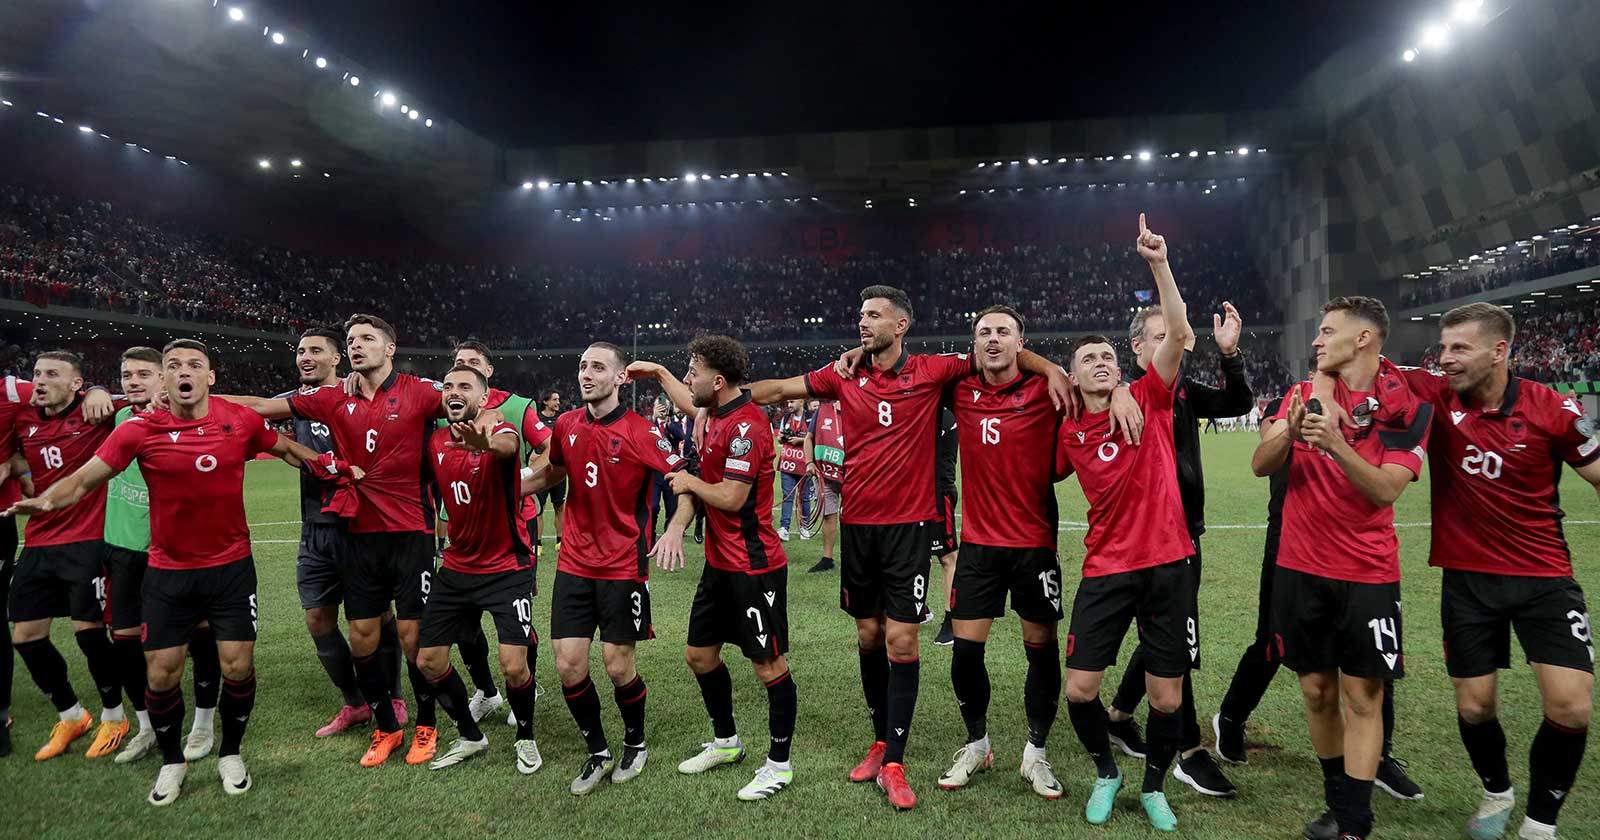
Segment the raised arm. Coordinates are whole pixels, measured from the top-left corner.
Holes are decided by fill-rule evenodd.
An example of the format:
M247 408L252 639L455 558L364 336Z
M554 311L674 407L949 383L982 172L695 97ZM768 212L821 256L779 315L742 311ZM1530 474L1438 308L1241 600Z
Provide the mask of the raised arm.
M542 467L532 464L522 471L520 485L520 495L524 497L534 495L560 483L567 477L567 468L549 462L547 456Z
M802 399L810 396L804 376L798 376L782 379L769 379L757 381L746 386L750 392L753 402L759 405L768 405L791 399Z
M628 366L627 371L631 379L654 379L677 408L687 414L693 414L695 410L691 391L683 382L664 366L657 363L645 361L636 361Z
M265 418L275 420L287 419L293 416L289 400L285 398L267 398L237 395L213 395L219 398L251 410Z
M7 516L42 513L69 507L81 500L84 496L105 484L118 472L98 457L92 457L88 462L68 476L55 483L43 494L34 498L20 500L3 513Z
M1162 315L1168 329L1152 360L1152 368L1169 387L1175 383L1180 369L1184 350L1193 335L1193 330L1187 319L1187 309L1177 286L1168 261L1168 252L1164 237L1154 233L1147 227L1145 215L1141 213L1139 218L1140 232L1135 247L1149 265L1156 281Z

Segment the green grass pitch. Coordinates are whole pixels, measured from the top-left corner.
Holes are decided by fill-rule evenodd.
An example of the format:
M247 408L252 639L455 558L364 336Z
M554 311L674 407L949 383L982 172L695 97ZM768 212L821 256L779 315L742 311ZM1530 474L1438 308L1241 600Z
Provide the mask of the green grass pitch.
M158 768L155 756L132 766L83 759L87 737L61 758L39 765L30 758L56 716L17 662L13 756L0 761L0 793L7 806L2 838L238 837L277 838L722 836L727 837L833 837L1062 836L1127 838L1151 836L1132 790L1124 792L1110 824L1097 830L1081 820L1091 769L1062 711L1052 735L1051 756L1068 795L1054 803L1039 799L1015 775L1025 731L1021 703L1025 662L1015 618L998 622L987 653L994 688L990 728L998 763L963 792L941 792L934 782L965 737L948 678L949 649L932 645L932 627L924 632L922 687L909 753L910 780L921 798L914 812L895 814L873 785L851 785L844 776L871 740L858 680L853 624L837 608L837 574L804 574L820 553L820 540L790 541L791 664L802 704L794 750L796 784L769 802L741 803L733 796L766 754L765 692L744 662L730 649L739 726L752 754L744 765L695 777L680 776L674 766L711 736L697 688L680 657L688 609L701 561L699 548L689 545L689 570L652 576L656 640L641 645L639 664L649 684L649 766L641 779L578 799L566 791L583 758L581 741L561 699L549 650L541 650L536 675L549 691L538 708L536 731L546 762L534 777L516 774L504 719L485 721L493 747L488 757L438 774L394 759L376 770L358 767L365 732L318 740L310 734L339 707L306 634L293 583L298 502L295 475L279 463L263 462L248 470L248 503L260 583L259 696L244 749L256 786L239 799L222 794L211 757L191 767L183 796L172 808L153 809L142 802ZM1480 790L1457 736L1451 688L1440 657L1439 573L1427 567L1428 505L1426 480L1410 488L1397 507L1404 572L1408 677L1399 685L1397 750L1427 793L1423 802L1400 802L1375 793L1378 838L1458 838ZM1201 716L1208 721L1253 630L1268 485L1248 474L1254 434L1203 436L1209 501L1202 622L1205 669L1195 677ZM1251 764L1228 770L1242 793L1232 801L1206 799L1174 780L1167 786L1184 835L1194 838L1293 838L1321 808L1321 784L1292 675L1281 673L1250 728ZM1503 715L1519 799L1525 802L1527 748L1541 717L1531 671L1521 663L1502 677ZM1579 579L1592 584L1600 568L1600 500L1569 471L1563 485ZM1562 817L1563 837L1594 837L1600 816L1600 758L1591 754ZM1060 545L1069 588L1081 563L1085 503L1071 480L1059 487L1064 528ZM55 631L81 697L94 695L65 621ZM609 735L620 739L620 724L595 655ZM548 627L549 604L535 603L536 627ZM539 568L541 592L548 592L554 563ZM441 740L447 746L454 729L441 712ZM1122 758L1124 772L1137 783L1138 764Z

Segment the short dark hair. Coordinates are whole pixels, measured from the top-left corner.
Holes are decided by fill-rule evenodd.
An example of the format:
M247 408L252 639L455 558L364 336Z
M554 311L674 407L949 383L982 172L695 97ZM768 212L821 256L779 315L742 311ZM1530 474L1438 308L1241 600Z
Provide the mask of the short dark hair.
M321 338L327 340L335 353L342 354L344 346L345 337L332 328L323 326L309 328L302 332L300 338Z
M174 350L179 349L186 349L199 351L206 359L209 366L212 362L212 357L208 347L200 341L192 339L177 339L167 343L160 352L163 358Z
M1386 307L1381 300L1371 297L1354 295L1335 297L1322 306L1321 313L1326 314L1337 311L1343 311L1367 321L1376 327L1380 339L1386 338L1389 330L1390 322Z
M1111 339L1106 336L1097 334L1091 334L1079 338L1072 346L1070 352L1072 358L1075 358L1078 350L1085 346L1095 344L1106 344L1115 347L1112 343Z
M748 354L741 344L731 337L720 335L701 335L691 341L688 348L691 355L700 358L707 367L721 375L732 385L736 385L744 381L749 362Z
M1515 323L1511 314L1500 306L1484 302L1477 302L1456 307L1446 312L1442 317L1440 323L1441 328L1453 327L1472 322L1478 323L1481 330L1511 344L1515 336Z
M595 341L590 344L587 349L601 348L611 351L616 357L620 367L627 367L632 361L631 357L619 346L613 343L604 341Z
M1130 324L1129 334L1130 340L1144 341L1146 337L1145 333L1149 318L1163 314L1159 306L1151 305L1136 309Z
M56 351L46 351L38 354L35 361L46 360L60 361L71 365L75 372L81 375L83 366L83 358L78 354L72 351L58 350Z
M358 313L349 317L343 325L346 333L355 326L362 325L368 325L373 327L385 334L390 343L396 343L397 335L393 326L383 319L375 315Z
M486 362L492 362L492 357L489 347L483 342L474 338L470 338L456 343L452 351L452 357L463 349L473 351L481 355Z
M540 398L540 403L547 401L553 396L559 396L560 391L557 389L544 389Z
M1025 324L1023 316L1011 306L996 304L979 311L972 320L972 332L975 334L978 323L986 316L990 314L1002 314L1010 318L1015 322L1018 334L1025 334Z
M127 349L121 354L121 361L141 361L160 365L162 358L161 352L153 348L145 346L135 346Z
M884 285L874 285L864 288L861 292L861 302L876 298L882 298L888 300L891 305L902 312L909 322L914 322L914 313L909 296L903 291L895 287Z
M480 386L486 390L488 387L488 381L481 371L470 366L464 365L453 365L447 373L446 376L453 373L464 372L472 374Z

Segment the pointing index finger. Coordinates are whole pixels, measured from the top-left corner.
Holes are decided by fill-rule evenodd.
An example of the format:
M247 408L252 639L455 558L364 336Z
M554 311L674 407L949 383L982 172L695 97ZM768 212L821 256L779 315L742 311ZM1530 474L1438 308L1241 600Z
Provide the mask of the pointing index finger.
M1139 215L1139 223L1141 236L1148 233L1148 228L1146 222L1146 218L1145 213L1141 212Z

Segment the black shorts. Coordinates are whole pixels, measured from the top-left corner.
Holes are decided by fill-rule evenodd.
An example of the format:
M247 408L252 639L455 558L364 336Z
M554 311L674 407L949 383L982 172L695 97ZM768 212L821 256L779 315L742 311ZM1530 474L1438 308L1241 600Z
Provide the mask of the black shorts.
M597 579L578 576L557 570L555 575L552 600L551 638L593 638L598 628L601 642L617 644L631 644L655 637L651 620L650 592L646 581Z
M567 487L565 478L562 481L541 491L536 494L541 511L546 508L547 501L556 505L564 505Z
M787 584L787 566L755 574L718 569L706 564L693 599L688 626L687 645L691 647L712 647L724 644L737 644L746 658L754 659L779 656L788 652Z
M1043 624L1058 622L1063 618L1060 564L1055 550L1047 548L994 547L968 543L961 547L947 606L948 614L955 620L974 620L998 618L1004 616L1007 592L1010 592L1012 608L1022 620Z
M344 535L345 560L344 567L345 612L348 621L381 617L393 601L397 620L418 620L422 616L434 568L435 549L433 536L420 531L408 532L348 533Z
M1511 667L1511 631L1514 627L1528 662L1569 668L1594 673L1594 653L1583 590L1572 577L1536 577L1503 575L1447 569L1443 572L1441 615L1447 671L1452 678L1480 677Z
M1337 580L1279 567L1274 572L1273 608L1274 642L1283 664L1300 675L1337 670L1347 675L1362 678L1397 679L1404 676L1403 641L1400 583L1362 583Z
M107 599L111 630L137 629L142 623L142 588L148 562L148 552L131 550L108 544L105 563L109 580Z
M434 576L420 628L419 645L423 647L447 646L453 643L477 639L481 629L481 614L486 611L492 616L499 642L503 645L532 645L539 641L532 625L533 571L529 568L492 573L468 573L441 568Z
M340 605L345 599L342 565L346 535L343 525L335 523L302 523L295 574L301 608L305 610Z
M871 618L881 613L893 620L905 623L921 623L927 613L928 576L930 569L928 528L925 522L881 525L842 523L840 531L841 561L841 609L856 619Z
M209 623L218 641L255 641L257 632L257 583L253 557L247 556L239 560L213 567L181 570L150 568L146 572L143 590L143 648L147 651L164 649L187 644L195 627L203 620Z
M958 550L959 544L956 516L959 502L957 489L949 488L940 491L938 495L936 517L929 528L930 540L930 552L933 557L940 557Z
M61 617L84 622L105 622L105 574L106 544L99 539L71 543L37 547L25 545L18 558L10 592L9 619L14 622L19 622Z
M1066 667L1078 670L1103 671L1115 663L1130 620L1136 623L1139 641L1144 653L1147 673L1164 678L1181 677L1189 671L1199 655L1196 597L1191 560L1185 559L1143 569L1083 579L1076 591L1067 641Z

